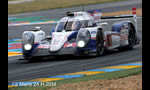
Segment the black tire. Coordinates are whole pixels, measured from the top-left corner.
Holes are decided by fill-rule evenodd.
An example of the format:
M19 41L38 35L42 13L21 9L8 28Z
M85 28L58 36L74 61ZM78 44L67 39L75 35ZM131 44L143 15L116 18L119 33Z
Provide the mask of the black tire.
M100 56L104 54L104 39L102 29L99 29L97 32L96 39L96 43L97 55Z
M130 50L134 48L136 38L135 40L136 35L135 37L135 31L132 25L130 24L129 23L129 27L128 38L128 43L130 43L126 46L117 48L120 50L118 51L121 51Z
M126 47L130 50L131 49L133 49L135 42L135 36L136 38L135 33L133 26L130 24L129 25L129 30L128 41L129 45Z

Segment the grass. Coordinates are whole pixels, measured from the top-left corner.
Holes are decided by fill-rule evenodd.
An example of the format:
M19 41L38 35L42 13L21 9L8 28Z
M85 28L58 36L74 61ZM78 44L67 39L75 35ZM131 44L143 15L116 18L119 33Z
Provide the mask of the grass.
M67 79L55 81L53 82L56 82L57 86L56 87L60 86L61 85L71 83L86 82L90 80L106 79L110 79L121 78L133 75L141 74L142 72L142 67L138 68L131 69L112 72L103 73L101 74L91 75L83 77L77 78ZM52 88L50 87L31 87L27 86L29 87L22 87L10 88L7 90L46 90Z
M31 2L26 2L18 4L8 4L8 14L13 14L20 13L29 12L36 11L45 10L58 8L62 8L75 6L86 5L91 4L106 3L111 2L124 1L122 0L35 0Z

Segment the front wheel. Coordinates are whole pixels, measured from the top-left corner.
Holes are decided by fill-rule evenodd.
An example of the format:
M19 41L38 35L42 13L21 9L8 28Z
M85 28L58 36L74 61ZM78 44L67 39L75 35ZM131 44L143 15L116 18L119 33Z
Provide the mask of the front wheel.
M96 45L97 55L99 56L103 55L104 51L104 39L102 30L98 30L96 37Z

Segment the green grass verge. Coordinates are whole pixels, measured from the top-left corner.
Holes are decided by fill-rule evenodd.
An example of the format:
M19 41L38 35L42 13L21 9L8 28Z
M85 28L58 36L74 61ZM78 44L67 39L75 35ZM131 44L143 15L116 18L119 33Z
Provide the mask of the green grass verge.
M36 11L45 10L58 8L62 8L75 6L86 5L91 4L106 3L113 2L122 1L124 0L35 0L31 2L26 2L18 4L8 4L8 14L13 14L20 13L29 12Z
M78 78L67 79L55 81L53 82L56 82L56 87L60 86L61 85L71 83L86 82L90 80L106 79L110 79L121 78L133 75L136 75L142 73L142 66L141 68L137 68L125 70L117 71L113 72L109 72L100 74L92 75L87 76ZM50 87L31 87L25 86L27 87L20 87L10 88L7 90L47 90L49 88L50 90Z

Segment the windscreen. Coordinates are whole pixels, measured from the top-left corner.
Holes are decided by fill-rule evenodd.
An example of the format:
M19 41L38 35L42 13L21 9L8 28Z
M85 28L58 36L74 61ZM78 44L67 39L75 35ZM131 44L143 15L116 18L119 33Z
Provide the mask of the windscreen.
M56 28L56 32L62 32L63 30L67 31L71 31L78 30L81 28L81 21L77 20L69 20L65 22L59 22Z
M58 32L60 32L64 30L65 22L59 22L57 27L56 30Z
M77 20L73 21L68 21L66 24L65 30L68 31L79 30L81 27L81 22Z

